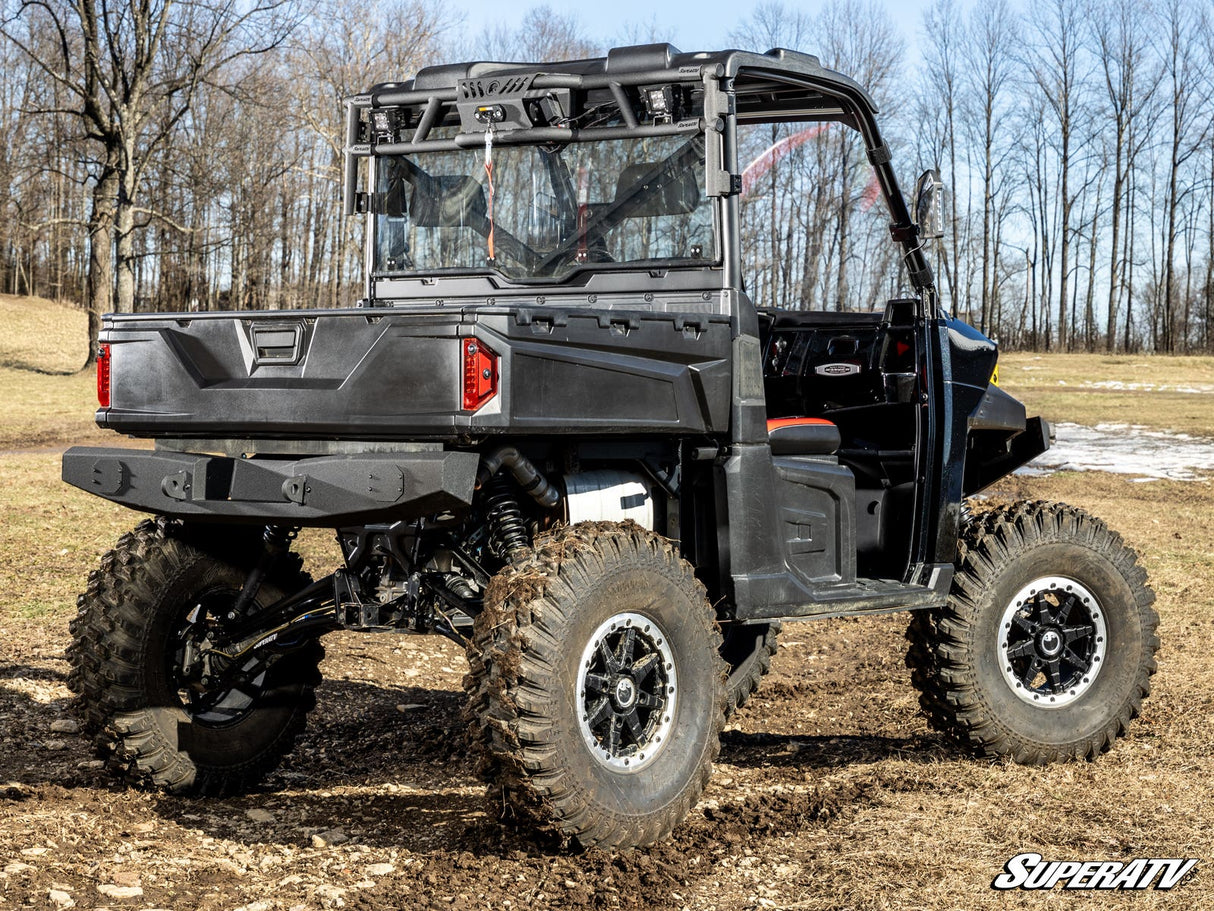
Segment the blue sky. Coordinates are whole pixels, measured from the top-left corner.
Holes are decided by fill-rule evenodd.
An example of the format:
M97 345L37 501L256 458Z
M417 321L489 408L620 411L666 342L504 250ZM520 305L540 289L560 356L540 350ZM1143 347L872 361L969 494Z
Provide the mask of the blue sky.
M572 3L548 0L553 9L575 14L589 36L608 41L628 23L647 23L652 20L671 43L685 51L714 49L725 45L728 33L749 17L758 0L668 0L664 3L656 3L652 0L602 0L590 3ZM466 32L471 35L508 19L511 15L543 2L503 2L499 0L447 0L448 7L466 12ZM929 0L885 0L885 5L907 44L909 62L915 58L923 11L929 6ZM793 0L784 0L790 8L801 8L813 16L821 6L820 2L798 3ZM811 54L818 49L807 46L798 49Z

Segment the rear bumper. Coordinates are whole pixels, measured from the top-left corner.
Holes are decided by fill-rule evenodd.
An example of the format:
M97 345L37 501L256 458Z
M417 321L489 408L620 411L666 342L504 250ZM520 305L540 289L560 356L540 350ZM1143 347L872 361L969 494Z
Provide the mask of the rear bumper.
M375 453L288 459L244 459L202 454L73 446L63 456L62 479L75 487L136 510L184 518L326 527L375 521L408 519L471 504L480 455L466 452Z

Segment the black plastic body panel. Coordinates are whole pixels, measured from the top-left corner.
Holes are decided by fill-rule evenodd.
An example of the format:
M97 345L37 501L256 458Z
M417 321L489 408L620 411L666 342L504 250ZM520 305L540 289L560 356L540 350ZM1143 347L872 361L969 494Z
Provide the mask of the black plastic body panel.
M787 566L796 577L808 583L850 581L855 580L855 485L851 471L845 467L807 457L786 456L773 458L779 507L779 526Z
M111 346L112 406L97 413L98 424L134 436L389 439L453 439L504 433L552 434L727 433L731 375L729 318L704 314L588 309L583 298L582 307L561 307L558 300L543 309L470 304L460 309L432 305L393 309L197 315L112 315L105 317L101 340ZM499 392L477 411L462 410L462 341L477 337L499 357Z
M322 456L296 460L245 460L200 454L73 446L63 455L62 476L64 482L117 503L142 511L194 519L330 527L369 521L403 520L470 505L480 455L466 452L427 452L349 456Z

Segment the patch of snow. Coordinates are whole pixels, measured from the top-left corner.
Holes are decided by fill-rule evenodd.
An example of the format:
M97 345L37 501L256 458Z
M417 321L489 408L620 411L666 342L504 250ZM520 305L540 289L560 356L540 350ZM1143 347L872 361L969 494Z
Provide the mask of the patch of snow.
M1056 439L1052 448L1018 471L1027 474L1044 474L1060 470L1084 471L1092 470L1135 475L1138 481L1161 480L1199 480L1214 473L1214 439L1199 438L1188 434L1154 430L1138 425L1104 423L1091 427L1070 423L1054 424Z
M1142 382L1127 382L1116 380L1104 380L1100 381L1088 381L1081 384L1081 388L1104 389L1118 391L1144 391L1153 392L1157 391L1190 394L1203 394L1214 393L1214 384L1173 385L1169 384Z

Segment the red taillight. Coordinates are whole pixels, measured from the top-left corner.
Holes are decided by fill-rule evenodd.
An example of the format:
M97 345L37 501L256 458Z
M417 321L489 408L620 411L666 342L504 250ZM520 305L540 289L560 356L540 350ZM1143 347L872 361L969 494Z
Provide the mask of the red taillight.
M99 347L97 357L97 395L99 403L102 408L109 408L111 403L111 360L110 345L102 343Z
M463 375L463 410L476 411L496 395L498 386L498 359L496 354L482 343L473 338L462 339Z

